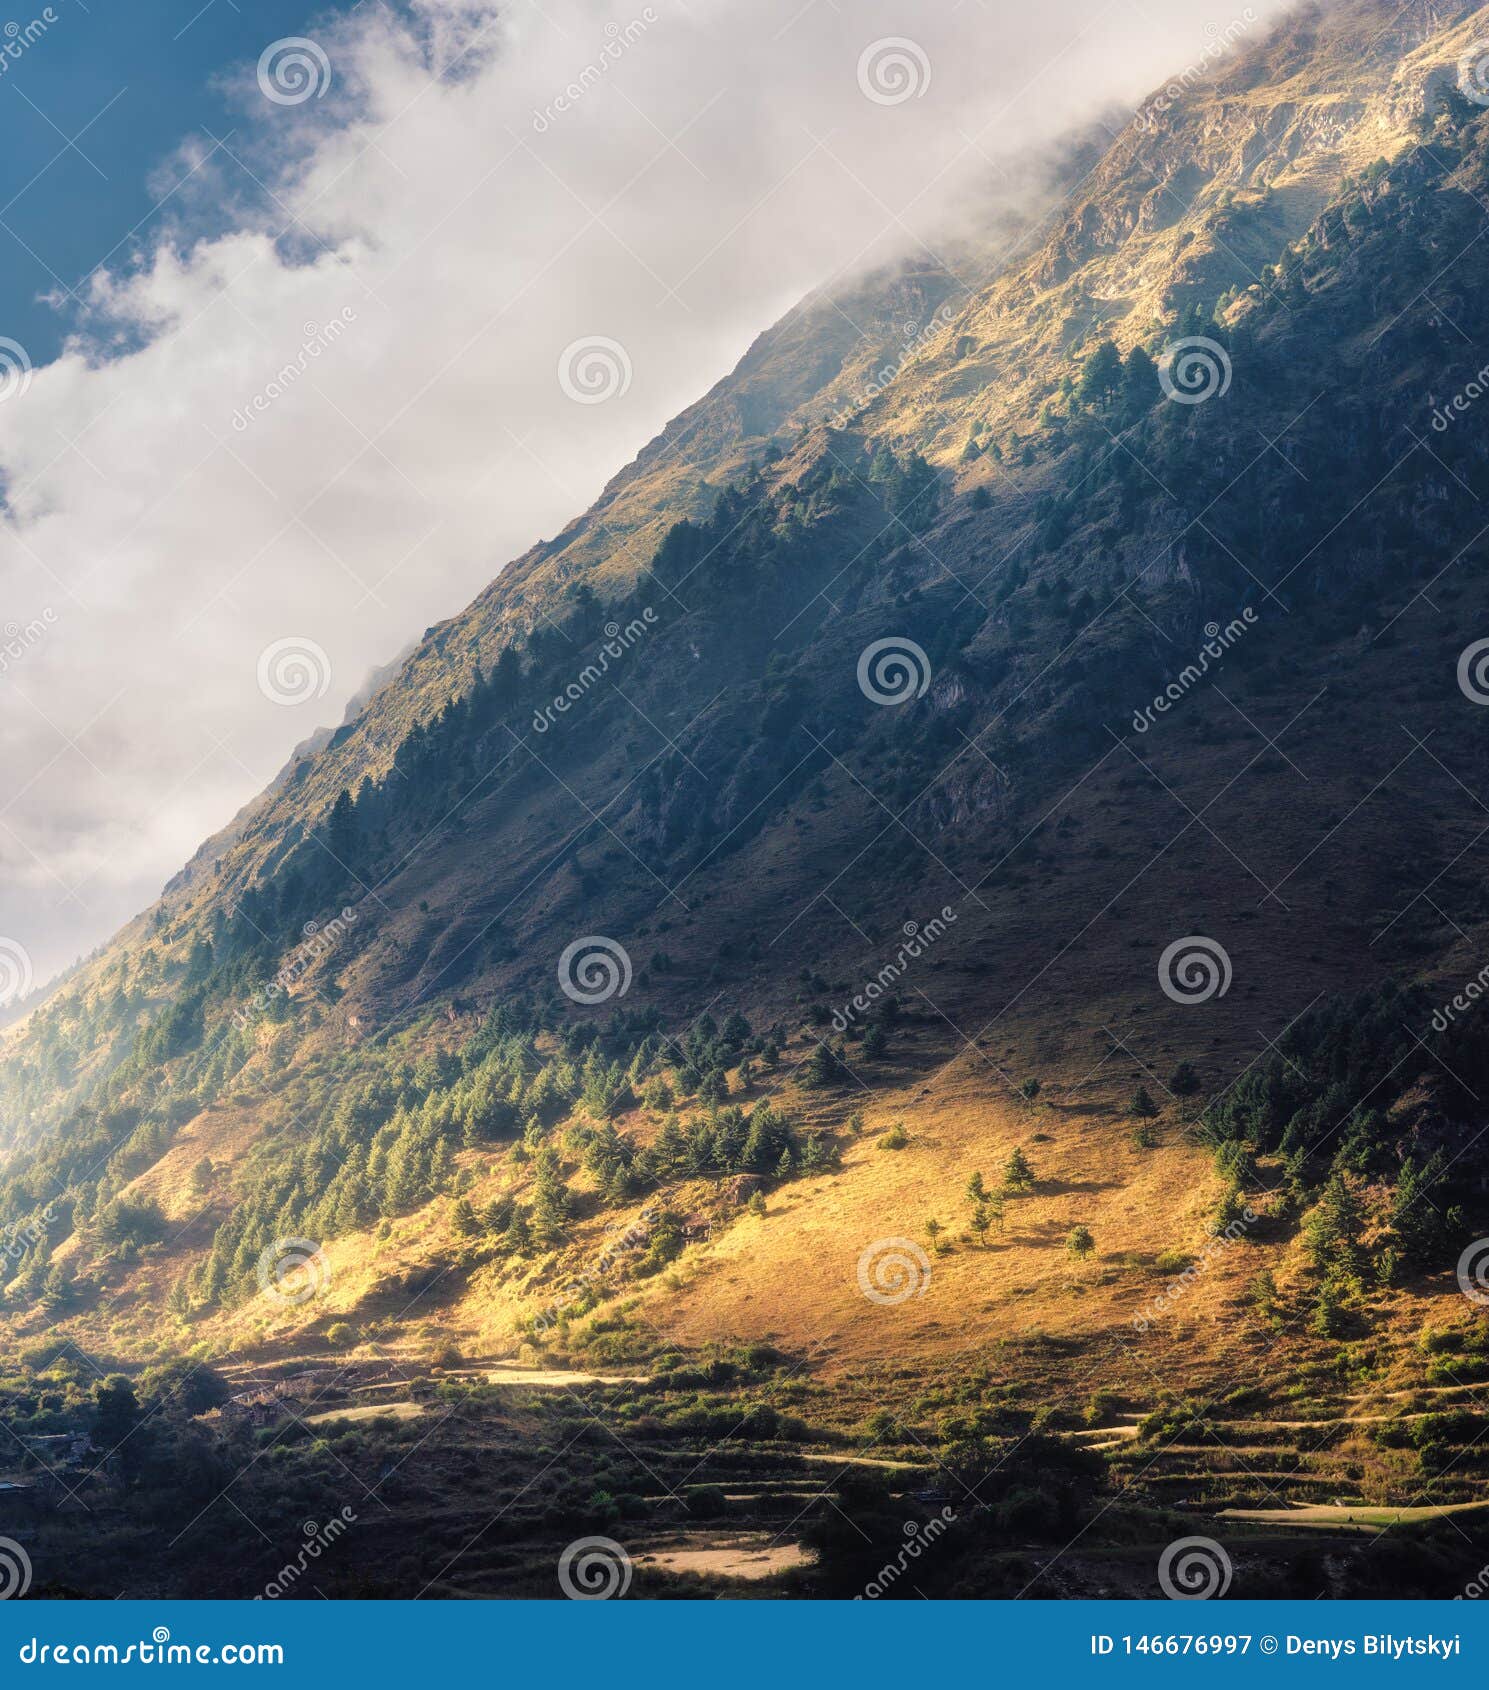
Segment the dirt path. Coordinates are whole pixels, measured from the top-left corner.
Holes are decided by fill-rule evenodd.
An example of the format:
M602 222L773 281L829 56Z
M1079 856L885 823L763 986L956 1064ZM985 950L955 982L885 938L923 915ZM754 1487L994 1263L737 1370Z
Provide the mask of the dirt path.
M318 1425L336 1421L363 1421L387 1417L403 1420L416 1419L424 1413L424 1406L414 1401L396 1401L385 1403L366 1403L344 1408L329 1410L305 1417L305 1424Z
M636 1565L670 1572L689 1573L750 1581L762 1580L790 1570L813 1564L813 1556L798 1543L778 1543L763 1533L721 1537L700 1534L680 1539L676 1545L645 1551L635 1556Z
M1489 1509L1489 1502L1392 1508L1387 1506L1322 1504L1273 1509L1221 1509L1219 1516L1256 1523L1339 1528L1357 1531L1377 1531L1394 1525Z

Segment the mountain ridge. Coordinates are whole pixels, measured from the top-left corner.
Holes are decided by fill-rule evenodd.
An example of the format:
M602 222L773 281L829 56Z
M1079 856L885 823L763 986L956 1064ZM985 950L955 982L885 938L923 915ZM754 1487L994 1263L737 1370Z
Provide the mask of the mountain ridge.
M1126 1141L1142 1127L1106 1079L1150 1094L1187 1063L1223 1098L1274 1040L1333 992L1454 963L1455 938L1332 907L1328 879L1382 894L1371 859L1450 858L1478 823L1448 810L1471 724L1435 729L1456 654L1414 631L1422 660L1387 702L1451 754L1402 749L1413 791L1377 815L1337 758L1314 696L1344 701L1344 744L1385 724L1391 626L1415 604L1402 551L1474 543L1452 488L1482 481L1478 443L1452 438L1449 461L1392 463L1440 319L1472 314L1421 303L1403 257L1412 240L1468 228L1484 177L1478 118L1448 77L1478 8L1362 4L1293 16L1148 127L1120 136L1058 228L922 338L956 288L947 271L868 281L877 328L917 322L911 358L848 416L840 402L885 356L878 337L850 368L847 333L752 416L738 392L834 313L812 305L757 342L723 390L719 493L674 495L668 430L611 484L595 509L651 557L645 568L587 567L588 518L516 562L460 617L434 630L371 709L246 820L223 865L206 861L6 1046L13 1191L41 1200L35 1152L84 1104L83 1219L22 1265L32 1292L53 1269L150 1310L174 1294L196 1335L241 1344L253 1309L200 1277L206 1248L239 1292L256 1251L230 1228L294 1148L297 1116L337 1118L341 1155L379 1062L427 1073L387 1092L401 1134L496 1055L492 1019L584 1082L586 1016L552 988L565 948L590 933L622 947L633 979L612 1059L639 1071L623 1105L583 1104L649 1150L674 1112L639 1099L716 1008L745 1010L754 1043L723 1046L688 1107L790 1107L796 1176L779 1187L789 1230L743 1216L706 1246L708 1267L646 1303L695 1344L723 1334L801 1342L832 1330L849 1367L885 1338L851 1271L861 1244L919 1226L965 1175L1027 1143L1049 1182L1049 1215L1000 1262L991 1330L1026 1296L1052 1331L1110 1333L1139 1290L1123 1276L1070 1298L1061 1237L1082 1221L1148 1263L1200 1229L1227 1187L1179 1089L1164 1101L1162 1157ZM336 1270L326 1300L282 1316L281 1337L365 1317L397 1276L441 1267L461 1341L510 1346L603 1227L605 1190L540 1105L487 1143L447 1144L389 1213L323 1241ZM582 1195L570 1245L461 1265L450 1204L530 1202L550 1149ZM897 930L949 908L958 920L906 982L890 1059L832 1044L830 1011L883 971ZM1237 986L1196 1024L1155 985L1166 944L1221 929ZM1204 338L1232 368L1231 403L1173 404L1133 350ZM1248 631L1217 659L1223 689L1141 735L1116 735L1237 618ZM1181 1365L1199 1374L1246 1352L1239 1332L1218 1361L1203 1323L1242 1291L1238 1261L1198 1295ZM158 1204L173 1233L120 1255L96 1217L117 1202ZM916 696L886 709L860 678L865 652L894 640ZM1130 942L1107 916L1163 861L1155 917ZM902 1359L963 1342L915 1308L895 1338ZM977 1304L978 1255L964 1250L938 1268L954 1307ZM1404 1143L1441 1102L1427 1080L1392 1104ZM1296 1230L1275 1251L1284 1279L1310 1286ZM1097 382L1108 337L1132 389ZM500 1080L529 1106L531 1052ZM1090 1155L1123 1170L1119 1189L1081 1175ZM849 1073L804 1086L825 1047ZM1363 537L1346 527L1358 495L1377 501ZM1292 927L1283 889L1308 902L1314 930ZM858 1087L873 1118L863 1138L846 1125ZM902 1119L912 1126L910 1153L876 1149ZM846 1172L799 1169L811 1141ZM1231 744L1236 766L1218 788L1207 768ZM1377 291L1375 315L1345 335L1345 319ZM542 711L577 685L581 695L539 731ZM1382 688L1375 709L1350 665ZM18 1331L40 1318L21 1296Z

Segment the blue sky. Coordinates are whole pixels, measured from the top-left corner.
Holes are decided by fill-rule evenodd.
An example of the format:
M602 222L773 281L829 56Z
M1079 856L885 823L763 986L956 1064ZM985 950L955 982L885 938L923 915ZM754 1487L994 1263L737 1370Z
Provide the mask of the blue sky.
M0 332L24 345L35 364L54 357L74 312L63 290L75 290L102 260L118 267L133 240L147 238L171 208L158 206L162 184L150 182L183 139L196 132L224 136L234 121L223 80L231 73L251 75L263 48L280 37L310 32L313 19L355 5L307 5L304 0L52 0L48 9L36 0L18 0L6 17L21 33L5 31L12 41L33 36L0 73ZM62 293L63 309L45 301ZM46 27L28 32L33 19Z

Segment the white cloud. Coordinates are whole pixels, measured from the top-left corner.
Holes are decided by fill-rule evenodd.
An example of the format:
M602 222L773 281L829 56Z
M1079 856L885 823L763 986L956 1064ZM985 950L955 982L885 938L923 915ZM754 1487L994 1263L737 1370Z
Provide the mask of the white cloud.
M332 69L329 89L294 106L263 98L250 62L229 78L239 121L222 146L191 140L162 179L177 217L171 238L94 276L90 316L76 345L0 408L0 477L11 507L0 531L6 620L55 619L0 672L0 932L31 950L39 977L102 939L271 776L295 741L339 711L366 672L432 621L455 612L516 552L562 525L649 436L728 368L759 329L824 276L930 239L966 192L999 180L1000 160L1146 88L1201 54L1209 37L1190 0L1065 0L1057 7L949 0L658 0L502 6L419 0L412 19L370 7L315 35ZM330 656L326 696L288 707L264 698L255 679L260 652L285 636L307 636ZM603 405L576 404L561 391L557 362L571 341L598 334L626 348L629 389ZM858 75L864 49L886 37L914 38L898 70L929 85L903 100L865 98Z

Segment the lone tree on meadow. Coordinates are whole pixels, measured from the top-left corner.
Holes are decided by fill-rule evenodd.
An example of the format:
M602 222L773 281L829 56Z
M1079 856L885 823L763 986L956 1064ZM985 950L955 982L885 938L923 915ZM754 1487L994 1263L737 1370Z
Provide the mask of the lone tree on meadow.
M1090 1230L1082 1223L1072 1229L1066 1238L1066 1249L1071 1256L1079 1260L1084 1260L1094 1252L1095 1242Z
M1033 1168L1021 1147L1015 1147L1005 1163L1002 1178L1002 1189L1008 1192L1027 1192L1033 1189L1035 1178Z

